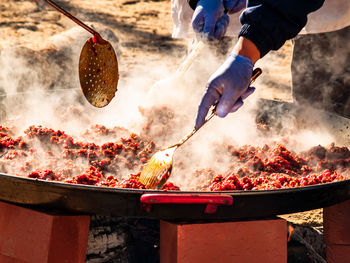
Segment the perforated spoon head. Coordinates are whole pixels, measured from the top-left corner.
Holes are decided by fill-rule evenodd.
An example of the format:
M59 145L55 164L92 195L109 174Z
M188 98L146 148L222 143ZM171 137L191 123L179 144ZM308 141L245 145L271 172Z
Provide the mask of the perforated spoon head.
M84 95L90 104L96 107L102 108L109 104L115 95L117 90L119 75L117 57L111 44L99 36L95 36L87 40L81 51L79 62L79 77L82 90Z

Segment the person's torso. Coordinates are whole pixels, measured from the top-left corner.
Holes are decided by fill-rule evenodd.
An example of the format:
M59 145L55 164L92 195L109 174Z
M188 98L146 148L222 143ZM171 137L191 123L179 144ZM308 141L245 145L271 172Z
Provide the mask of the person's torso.
M323 6L318 10L308 15L308 23L301 32L305 34L312 33L318 33L334 31L341 29L350 25L350 0L325 0Z

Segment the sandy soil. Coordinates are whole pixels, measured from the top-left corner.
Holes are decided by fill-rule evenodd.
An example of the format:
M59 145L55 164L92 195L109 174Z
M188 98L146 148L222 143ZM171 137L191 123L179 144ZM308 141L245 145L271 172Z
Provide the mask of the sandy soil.
M118 57L121 75L131 70L137 65L142 67L149 62L160 60L166 61L166 56L172 56L172 53L179 53L179 58L185 54L185 41L172 39L171 34L172 23L170 13L170 1L111 1L107 0L99 1L95 1L73 0L74 1L55 1L65 9L75 15L87 24L91 26L97 23L104 25L113 31L119 41L118 48L121 52ZM35 49L41 49L46 47L49 37L63 32L75 26L73 22L40 0L37 5L34 1L15 1L0 1L0 22L2 40L0 44L2 48L17 46L23 46ZM138 61L139 57L143 60L146 55L149 61Z
M170 0L122 0L118 1L112 0L101 0L97 1L85 0L59 0L55 1L89 25L101 25L111 30L117 38L115 49L117 50L121 78L127 77L129 73L136 69L151 70L160 62L175 70L186 55L187 49L187 40L171 38L172 25L170 5ZM40 0L38 4L31 0L13 0L11 1L0 1L0 29L1 35L0 50L12 47L24 47L36 50L42 50L48 47L49 38L66 31L75 26L74 23ZM257 82L258 92L261 97L274 99L291 100L290 89L290 75L291 43L287 42L285 46L278 52L273 52L259 63L264 72L264 77ZM284 216L288 220L298 224L321 225L322 221L321 210L317 210L311 213L301 213Z
M169 61L168 67L176 67L186 55L187 47L187 40L181 39L175 39L171 37L172 26L170 0L125 0L119 1L105 0L97 1L77 0L67 1L61 0L56 2L64 8L91 26L95 24L101 24L112 30L119 40L117 49L121 51L118 56L120 71L122 77L135 67L156 66L160 60L163 64ZM0 25L2 41L0 43L0 48L23 46L34 49L42 49L46 47L49 37L63 32L75 26L73 22L49 6L42 0L36 4L34 0L0 1ZM257 64L263 68L265 77L258 81L260 97L286 100L291 100L290 91L290 75L291 43L287 42L285 46L278 52L272 52Z

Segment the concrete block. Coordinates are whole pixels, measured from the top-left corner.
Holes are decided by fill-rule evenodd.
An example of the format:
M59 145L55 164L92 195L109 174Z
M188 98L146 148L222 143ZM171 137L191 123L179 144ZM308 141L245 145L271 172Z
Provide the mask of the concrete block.
M263 220L234 222L214 223L192 224L179 224L163 221L161 221L160 230L160 257L161 263L186 263L193 262L210 263L214 262L227 263L287 263L287 225L285 220L281 219L273 219L271 220Z
M350 261L350 245L327 245L326 254L327 259L327 263L349 263Z
M89 216L76 216L54 215L33 210L2 202L0 202L0 262L17 262L36 263L40 262L61 263L72 263L85 262L86 250L88 237L90 218Z
M350 200L344 202L325 208L324 207L323 215L324 237L325 244L349 245L350 245Z

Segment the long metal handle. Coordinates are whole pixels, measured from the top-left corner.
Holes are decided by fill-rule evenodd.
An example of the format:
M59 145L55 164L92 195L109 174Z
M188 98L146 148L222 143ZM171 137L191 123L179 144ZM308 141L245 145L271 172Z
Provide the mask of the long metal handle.
M95 31L95 30L88 26L84 23L75 17L65 10L63 9L55 3L50 0L43 0L45 1L57 10L72 20L80 26L82 27L95 36L100 36L98 32Z
M216 104L213 109L211 113L205 120L202 126L201 125L198 129L194 129L188 134L184 137L177 143L173 145L168 147L169 148L182 146L181 145L184 143L190 138L202 127L210 120L216 115L216 108L217 104ZM260 68L255 68L252 74L252 76L249 85L249 86L261 75L262 71Z

